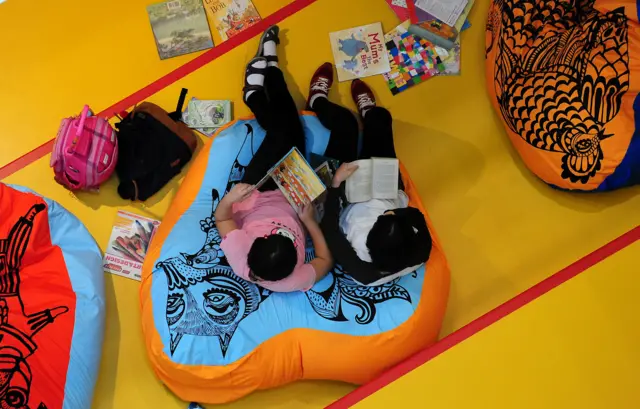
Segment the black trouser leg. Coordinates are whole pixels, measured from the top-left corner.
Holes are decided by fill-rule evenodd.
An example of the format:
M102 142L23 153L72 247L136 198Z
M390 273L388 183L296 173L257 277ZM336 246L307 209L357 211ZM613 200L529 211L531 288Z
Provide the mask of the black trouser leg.
M357 160L358 146L358 135L359 131L357 121L354 115L347 109L331 102L326 98L318 98L315 102L313 107L322 125L330 131L330 139L327 148L325 152L325 156L343 162L351 162Z
M242 183L255 184L261 180L272 167L294 147L298 148L304 156L306 148L304 130L294 101L289 92L283 75L278 67L267 67L264 91L256 91L247 99L247 104L254 114L258 122L267 132L264 140L246 169ZM272 190L276 188L275 183L267 183L260 190Z
M372 157L395 158L397 157L394 146L392 124L392 117L390 113L387 109L380 107L375 107L368 111L364 118L363 145L362 153L360 159L368 159Z
M360 159L368 159L372 157L389 158L397 158L394 144L392 124L393 121L390 113L387 109L380 107L375 107L368 111L363 120L364 124L363 139L363 147ZM405 187L400 175L399 178L399 188L405 191Z

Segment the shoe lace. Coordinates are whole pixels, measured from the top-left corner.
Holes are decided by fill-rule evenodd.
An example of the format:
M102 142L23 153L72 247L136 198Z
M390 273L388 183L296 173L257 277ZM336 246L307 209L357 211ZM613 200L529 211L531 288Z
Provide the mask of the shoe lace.
M375 103L371 97L368 94L364 93L357 96L357 104L360 109L366 108L366 107L375 105Z
M311 88L312 91L323 91L324 93L328 93L329 91L329 81L328 79L323 77L319 77L314 83Z

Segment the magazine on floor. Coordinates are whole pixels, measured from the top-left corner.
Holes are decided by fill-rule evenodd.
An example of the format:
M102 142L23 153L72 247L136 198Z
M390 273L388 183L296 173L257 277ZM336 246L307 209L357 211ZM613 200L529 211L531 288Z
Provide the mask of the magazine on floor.
M256 189L260 187L267 181L271 179L275 182L294 209L298 212L306 205L311 204L325 192L326 188L322 181L297 148L294 148L278 162L256 186Z
M142 267L148 247L160 223L159 221L124 211L118 211L109 242L104 256L103 267L106 272L140 281Z

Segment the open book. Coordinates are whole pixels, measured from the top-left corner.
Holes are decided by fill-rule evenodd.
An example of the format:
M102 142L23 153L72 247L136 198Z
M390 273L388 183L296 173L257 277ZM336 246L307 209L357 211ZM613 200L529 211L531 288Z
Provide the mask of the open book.
M373 199L396 199L398 195L399 161L394 158L374 158L366 160L361 160L353 162L359 166L356 172L346 180L346 192L347 200L351 203L358 203L367 201Z
M294 148L274 166L256 186L257 189L264 184L269 178L272 178L292 206L296 211L300 211L304 206L313 202L326 191L326 187L298 149Z

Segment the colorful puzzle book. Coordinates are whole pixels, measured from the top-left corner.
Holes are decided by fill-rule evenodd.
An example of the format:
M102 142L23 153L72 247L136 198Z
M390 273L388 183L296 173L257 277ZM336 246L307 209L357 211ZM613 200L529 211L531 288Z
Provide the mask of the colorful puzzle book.
M384 38L387 42L388 56L391 68L390 72L384 75L392 94L396 95L436 75L445 70L445 66L442 62L435 45L419 37L414 36L405 30L409 22L405 22L387 34Z
M368 25L349 29L337 32L330 33L330 39L339 81L345 81L357 78L361 78L390 72L390 68L381 23L375 23Z
M255 6L251 0L203 0L205 8L211 23L215 27L223 41L227 40L261 21L261 18Z
M107 249L104 256L103 265L105 271L114 274L137 280L141 280L141 270L149 244L161 222L120 210L117 215Z
M312 203L326 191L326 187L298 149L294 148L269 171L261 181L256 184L256 188L260 188L270 177L275 182L289 202L296 211L300 211L304 206Z
M192 0L173 0L168 2L158 3L147 6L147 10L155 39L160 58L165 59L199 51L213 47L213 42L203 5L200 1Z

